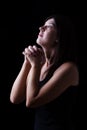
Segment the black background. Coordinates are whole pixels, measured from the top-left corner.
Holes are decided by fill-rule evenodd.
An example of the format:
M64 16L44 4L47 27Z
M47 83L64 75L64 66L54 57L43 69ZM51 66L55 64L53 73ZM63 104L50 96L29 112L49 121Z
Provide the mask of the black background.
M84 91L84 86L86 86L85 77L85 71L86 73L85 66L86 65L84 62L86 57L85 48L86 43L85 38L85 31L86 25L85 21L86 17L85 11L86 12L85 4L82 0L82 2L74 1L60 1L62 2L56 1L37 1L31 0L33 1L29 1L29 3L19 2L9 2L1 3L0 6L1 6L0 11L0 61L1 75L0 96L0 107L1 117L0 115L1 121L1 125L4 129L4 127L11 128L18 128L18 127L26 129L28 126L28 129L33 127L33 119L34 111L29 110L26 108L24 103L16 106L10 103L9 97L11 88L14 80L17 75L19 71L23 61L23 57L22 52L24 48L30 44L34 44L39 30L38 29L39 26L42 25L43 19L50 15L51 14L58 13L66 15L68 15L73 22L75 26L78 39L79 47L79 62L80 82L79 89L78 100L75 112L73 113L75 117L74 121L76 125L76 128L80 127L80 121L82 117L84 114L82 107L84 107L81 92Z

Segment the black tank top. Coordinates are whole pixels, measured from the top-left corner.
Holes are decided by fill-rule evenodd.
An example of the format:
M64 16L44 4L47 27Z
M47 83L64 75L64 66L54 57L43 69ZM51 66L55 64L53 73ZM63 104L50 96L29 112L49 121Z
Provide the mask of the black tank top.
M35 113L36 113L35 116L35 123L34 130L75 130L72 122L72 111L74 103L75 103L77 91L77 87L74 87L72 86L70 87L63 93L57 98L49 103L46 104L36 108ZM54 71L55 71L56 67L54 68L51 69L51 70L43 81L40 82L40 87L46 83L51 77L52 76Z

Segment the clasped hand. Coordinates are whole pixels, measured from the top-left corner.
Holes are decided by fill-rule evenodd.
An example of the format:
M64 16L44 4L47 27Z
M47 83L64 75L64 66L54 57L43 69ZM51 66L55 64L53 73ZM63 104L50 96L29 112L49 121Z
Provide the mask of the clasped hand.
M32 65L30 66L36 65L40 66L38 65L42 66L45 61L45 58L43 50L40 48L39 48L36 46L35 45L33 46L29 45L31 46L29 46L26 48L25 49L23 52L24 57L25 55L25 60L26 60Z

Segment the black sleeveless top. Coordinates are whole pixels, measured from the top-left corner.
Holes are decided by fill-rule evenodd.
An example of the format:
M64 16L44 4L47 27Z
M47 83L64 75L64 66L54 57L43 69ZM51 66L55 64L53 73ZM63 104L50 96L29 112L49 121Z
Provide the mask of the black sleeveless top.
M49 103L46 104L36 108L35 113L36 113L35 116L35 123L34 130L75 130L72 122L72 111L74 103L75 103L77 91L77 87L74 87L72 86L70 87L63 93L57 98ZM55 72L56 67L52 68L51 70L43 81L40 82L40 87L41 87L50 79L53 74L54 70Z

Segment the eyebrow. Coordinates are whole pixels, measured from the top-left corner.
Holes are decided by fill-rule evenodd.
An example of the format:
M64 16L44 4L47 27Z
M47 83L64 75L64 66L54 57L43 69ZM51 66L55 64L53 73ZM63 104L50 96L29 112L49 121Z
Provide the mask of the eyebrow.
M46 24L46 23L43 25L53 25L55 27L57 26L53 23Z

